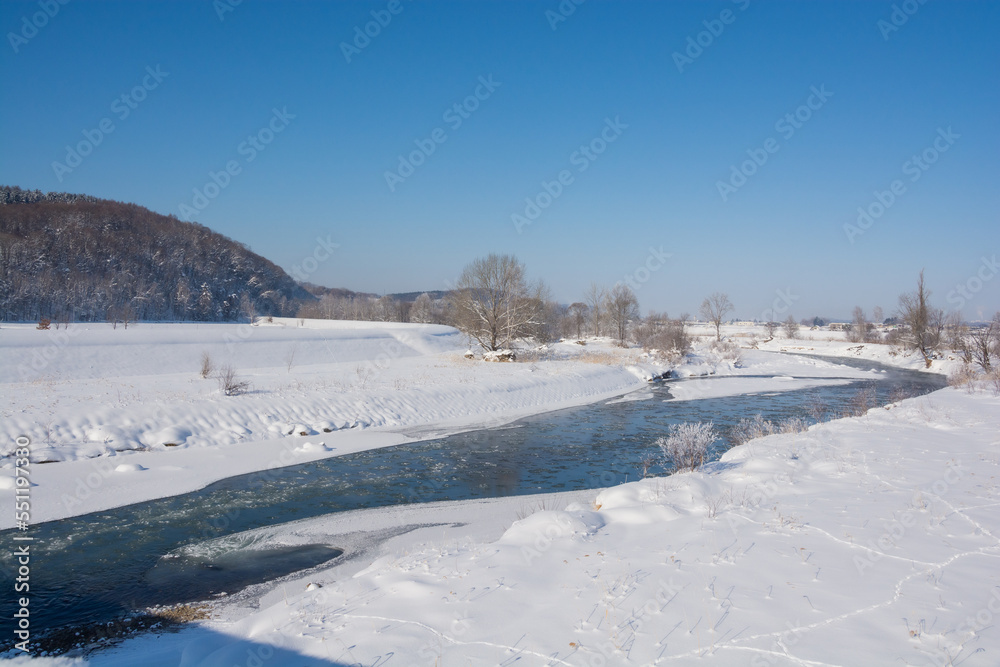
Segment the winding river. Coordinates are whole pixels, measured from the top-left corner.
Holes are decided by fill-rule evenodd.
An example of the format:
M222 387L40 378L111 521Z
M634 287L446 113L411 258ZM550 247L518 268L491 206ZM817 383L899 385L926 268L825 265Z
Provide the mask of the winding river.
M409 503L520 495L606 487L642 477L643 461L660 452L653 444L669 424L712 420L721 434L741 419L758 413L773 421L797 416L811 422L807 406L821 400L833 415L843 410L860 389L875 386L878 405L886 404L893 389L904 388L911 394L927 393L946 385L943 376L895 369L867 361L837 359L845 365L880 371L878 380L853 381L783 392L681 401L669 401L672 382L657 383L619 400L537 415L500 428L468 432L437 439L332 458L316 462L223 480L196 492L32 526L32 627L49 628L111 620L151 605L200 600L317 565L340 555L339 550L323 545L250 552L227 562L198 561L198 576L190 576L192 563L180 562L175 553L183 546L247 530L336 512ZM15 566L10 550L0 558L5 578L10 578ZM0 615L9 620L14 610L13 595L4 595ZM727 448L722 437L714 445L713 459ZM652 467L650 474L668 474L664 467ZM12 531L4 531L9 545ZM2 585L12 591L12 581Z

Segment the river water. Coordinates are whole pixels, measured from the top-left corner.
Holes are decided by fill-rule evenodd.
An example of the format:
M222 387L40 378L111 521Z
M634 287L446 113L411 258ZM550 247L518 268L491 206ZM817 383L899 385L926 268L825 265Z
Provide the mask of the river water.
M771 421L797 417L813 422L807 407L820 400L832 415L843 411L860 390L874 387L878 405L886 404L893 391L902 388L912 395L927 393L946 385L943 376L889 368L869 361L835 360L846 365L882 371L876 379L781 392L681 401L669 401L671 382L658 383L629 396L630 400L605 402L535 416L498 428L464 433L223 480L197 492L32 526L31 624L38 629L111 620L147 606L201 600L318 565L340 555L330 544L247 551L237 554L191 556L183 547L234 533L337 512L409 503L521 495L605 487L637 479L642 475L643 461L660 453L654 443L672 423L713 421L719 432L758 412ZM13 559L9 551L0 556L6 590L12 590ZM13 595L3 595L0 607L5 626L15 609ZM714 443L713 460L728 447L724 437ZM666 474L670 471L658 463L649 473ZM4 531L5 542L11 544L12 531ZM0 647L9 647L5 631Z

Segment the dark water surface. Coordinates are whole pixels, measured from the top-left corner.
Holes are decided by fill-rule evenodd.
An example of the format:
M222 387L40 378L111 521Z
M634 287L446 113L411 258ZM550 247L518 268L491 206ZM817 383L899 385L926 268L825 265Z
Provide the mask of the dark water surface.
M307 545L201 556L177 555L181 547L241 531L349 510L421 502L521 495L605 487L641 478L643 460L660 454L654 442L670 424L712 420L720 432L744 418L759 413L772 421L796 416L811 421L807 407L819 400L826 404L830 416L843 410L861 389L875 387L878 404L885 404L894 390L901 388L917 395L944 387L944 376L894 369L867 361L835 360L854 367L884 371L877 379L784 392L668 402L671 382L649 385L649 398L591 405L530 417L501 428L463 433L428 441L347 455L302 465L226 479L197 492L32 526L31 597L33 635L45 628L108 620L150 605L199 600L315 566L341 555L334 545ZM1 556L6 591L13 591L13 546ZM3 626L10 625L15 602L13 593L0 597ZM10 647L12 632L3 631L0 646ZM4 531L5 544L13 545L14 531ZM718 440L713 459L726 447ZM666 473L663 467L653 467L653 474Z

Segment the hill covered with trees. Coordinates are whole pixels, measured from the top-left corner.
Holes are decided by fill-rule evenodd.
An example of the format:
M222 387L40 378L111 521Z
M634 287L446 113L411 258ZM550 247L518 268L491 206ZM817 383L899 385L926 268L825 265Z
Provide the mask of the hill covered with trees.
M50 319L84 321L129 319L226 321L252 315L293 316L302 304L317 299L272 262L254 253L244 245L196 223L183 222L173 216L160 215L141 206L80 195L22 190L18 187L0 186L0 318L7 321Z

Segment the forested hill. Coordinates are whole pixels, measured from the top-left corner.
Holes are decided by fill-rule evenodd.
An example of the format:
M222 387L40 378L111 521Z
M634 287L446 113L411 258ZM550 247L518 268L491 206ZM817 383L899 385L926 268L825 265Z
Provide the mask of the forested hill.
M252 311L259 315L294 315L301 304L316 299L276 265L237 242L196 223L189 223L153 212L141 206L78 195L23 190L16 187L0 186L0 319L35 321L42 317L88 321L124 318L144 320L234 320Z

